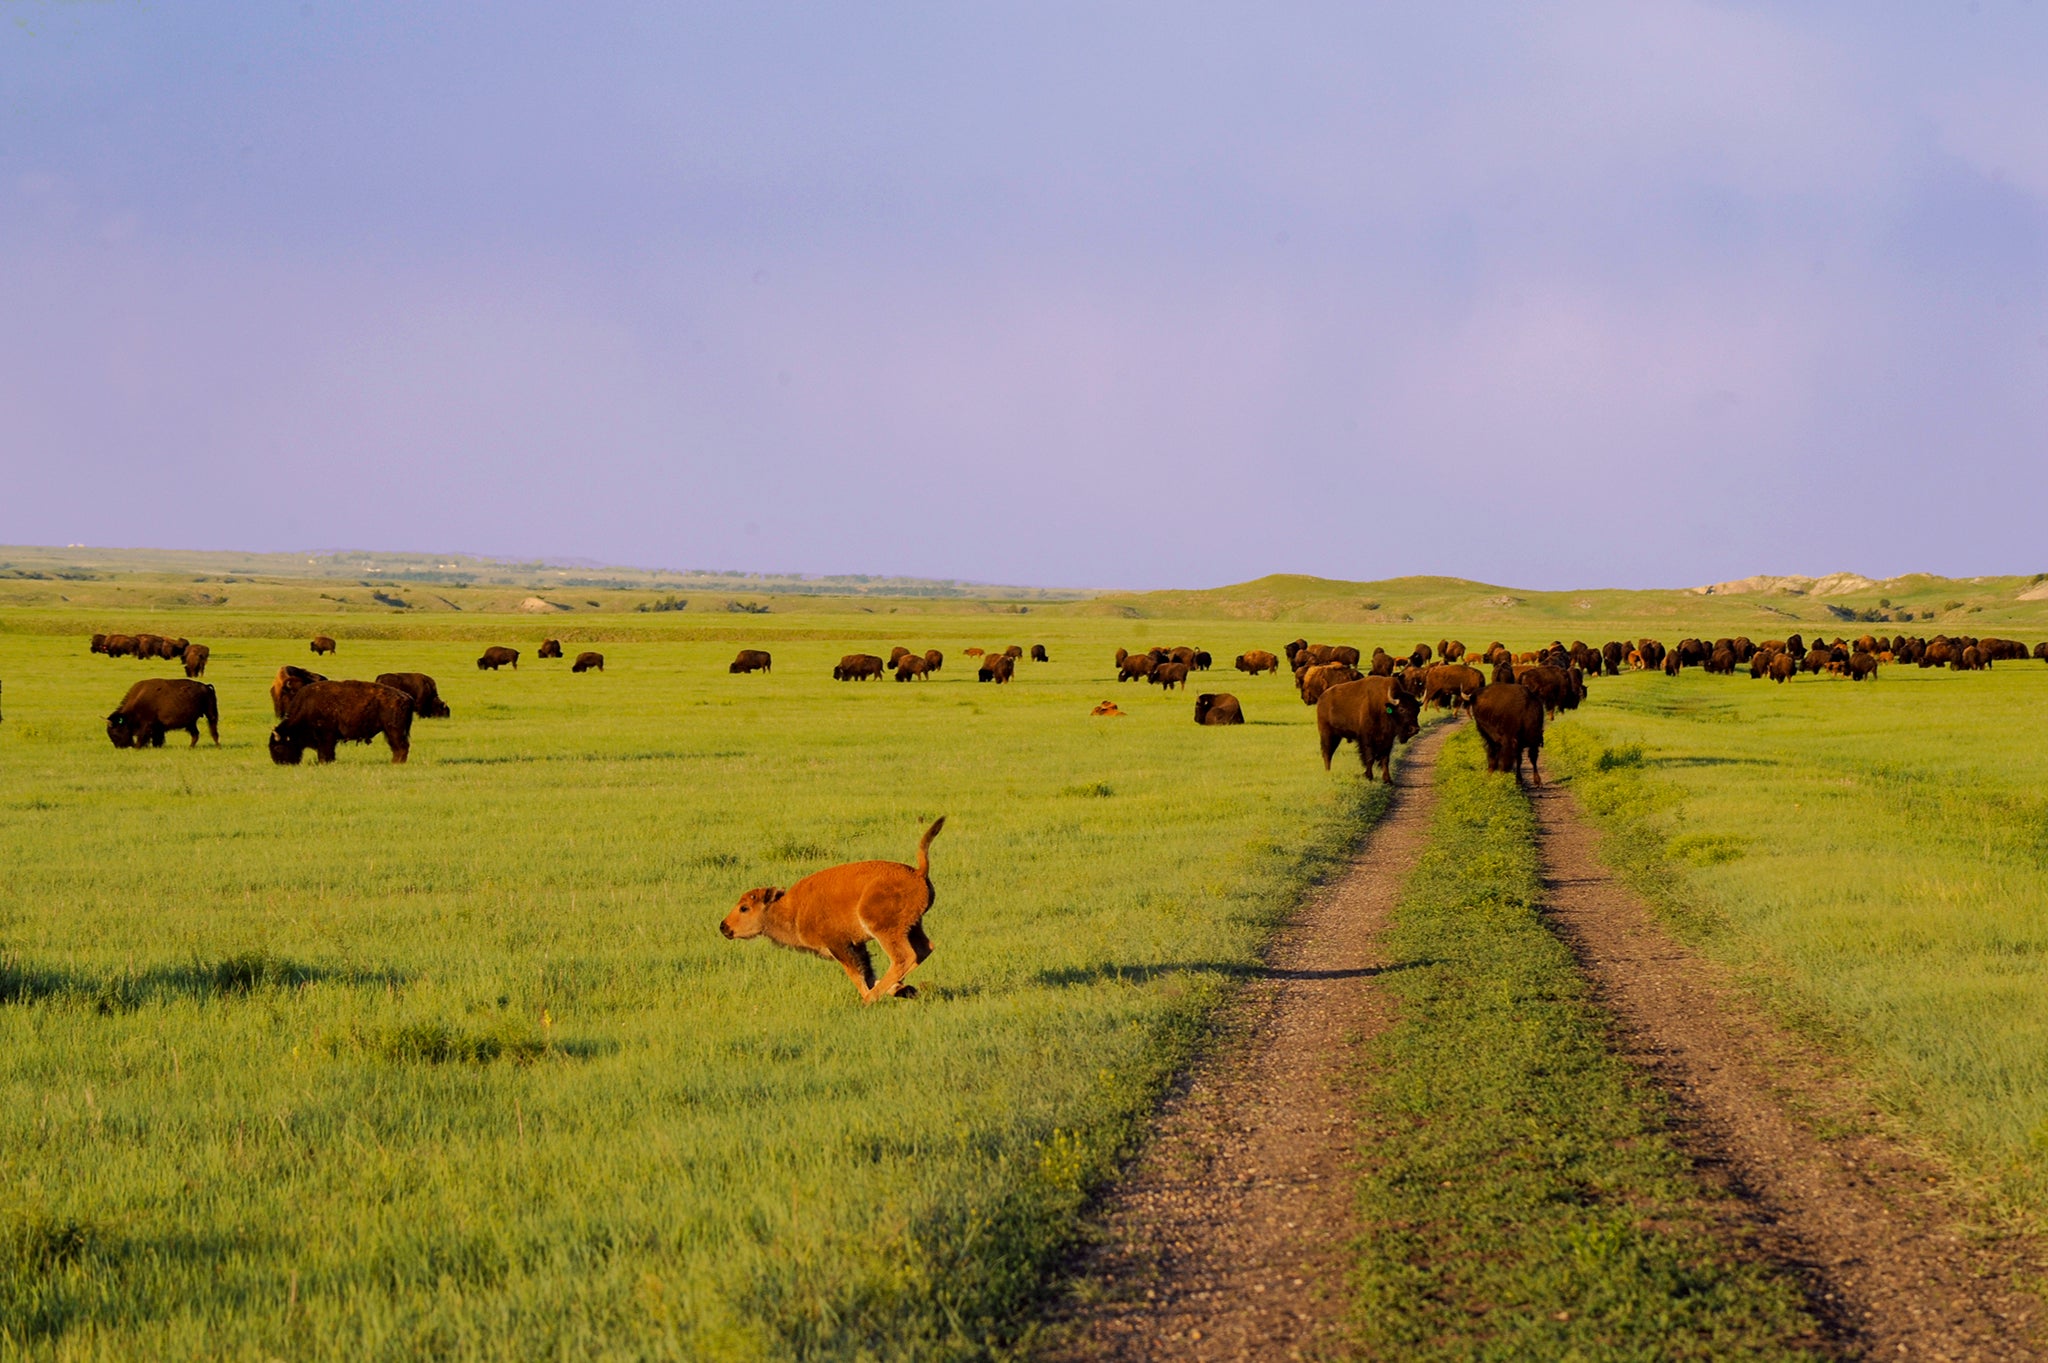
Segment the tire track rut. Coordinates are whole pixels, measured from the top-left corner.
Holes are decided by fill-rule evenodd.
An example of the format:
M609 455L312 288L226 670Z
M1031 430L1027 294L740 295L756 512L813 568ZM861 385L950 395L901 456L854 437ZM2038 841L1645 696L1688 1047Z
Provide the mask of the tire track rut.
M1166 1105L1149 1144L1105 1203L1039 1356L1047 1360L1269 1360L1314 1357L1340 1348L1349 1301L1347 1253L1356 1233L1353 1178L1356 1123L1346 1078L1359 1044L1391 1022L1389 1007L1370 980L1391 965L1376 946L1382 928L1429 837L1436 752L1454 725L1441 723L1413 742L1395 768L1396 792L1347 874L1311 899L1281 935L1265 971L1228 1009L1222 1031L1230 1039L1198 1062L1182 1088Z

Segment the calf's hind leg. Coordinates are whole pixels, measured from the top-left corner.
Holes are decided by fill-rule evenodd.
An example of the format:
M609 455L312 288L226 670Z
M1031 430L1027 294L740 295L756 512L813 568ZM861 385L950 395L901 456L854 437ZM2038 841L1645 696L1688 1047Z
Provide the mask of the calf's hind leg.
M864 1001L871 1002L877 998L887 997L916 998L917 990L903 982L906 976L930 951L929 941L924 942L924 953L918 952L908 932L889 931L877 935L876 939L890 959L889 967L880 980L864 992Z

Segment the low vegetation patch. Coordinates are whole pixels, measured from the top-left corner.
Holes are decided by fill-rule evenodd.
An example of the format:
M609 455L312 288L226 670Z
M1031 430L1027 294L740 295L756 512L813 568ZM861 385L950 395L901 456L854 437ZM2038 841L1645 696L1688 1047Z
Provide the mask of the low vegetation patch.
M1357 1328L1373 1355L1407 1359L1650 1358L1802 1358L1812 1331L1793 1284L1732 1253L1713 1231L1712 1210L1669 1141L1662 1104L1612 1051L1606 1017L1591 1001L1568 951L1542 921L1533 816L1513 780L1485 774L1476 734L1454 736L1439 760L1440 803L1432 839L1387 933L1388 952L1405 967L1380 981L1398 1000L1399 1022L1373 1046L1364 1115Z

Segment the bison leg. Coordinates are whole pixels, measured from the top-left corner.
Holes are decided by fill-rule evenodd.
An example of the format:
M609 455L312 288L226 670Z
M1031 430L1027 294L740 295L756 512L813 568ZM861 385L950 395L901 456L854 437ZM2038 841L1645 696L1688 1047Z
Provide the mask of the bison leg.
M917 963L922 964L932 953L933 947L920 922L911 927L905 935L915 954Z
M874 973L865 941L841 944L831 949L830 953L862 993L863 1001L867 1000L874 983Z
M315 743L316 758L320 764L328 764L336 761L336 741L332 738L326 738Z
M190 742L189 747L196 748L199 742L200 736L198 720L196 718L185 727L190 735ZM216 731L215 741L217 746L218 741Z
M890 960L889 970L864 994L864 1002L883 997L915 997L915 990L904 983L905 977L921 960L906 932L896 932L876 937Z
M1342 737L1325 728L1320 734L1320 743L1322 759L1325 765L1326 771L1330 770L1334 753L1341 744Z
M1543 783L1539 764L1540 750L1531 746L1528 750L1528 755L1532 781L1533 786L1541 787ZM1517 770L1519 777L1519 757L1518 755Z
M390 744L392 764L406 764L409 754L409 746L403 742Z

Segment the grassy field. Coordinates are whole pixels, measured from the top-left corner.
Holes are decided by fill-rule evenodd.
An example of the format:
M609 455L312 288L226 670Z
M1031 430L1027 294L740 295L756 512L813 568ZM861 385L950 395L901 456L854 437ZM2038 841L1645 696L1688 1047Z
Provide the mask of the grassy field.
M471 642L345 640L331 676L420 668L440 677L455 718L416 724L411 764L353 746L334 767L275 768L265 756L268 675L306 650L257 637L213 639L224 747L116 752L100 720L133 679L174 669L87 655L82 638L6 633L0 647L0 1323L6 1355L85 1357L940 1357L985 1354L1014 1335L1088 1188L1106 1173L1217 999L1304 886L1335 863L1372 807L1354 768L1331 778L1316 764L1308 715L1284 680L1233 681L1253 722L1235 730L1194 727L1191 698L1109 683L1110 628L1077 621L1009 688L975 685L959 649L990 634L905 636L953 656L937 681L836 685L827 675L839 653L886 637L779 643L772 676L728 677L729 643L608 643L609 671L572 677L561 662L480 675ZM737 892L846 858L910 856L923 823L941 812L933 959L917 973L923 999L864 1008L830 964L715 933ZM1133 713L1113 722L1086 714L1106 694ZM847 622L791 620L792 632L842 633Z
M1582 802L1611 829L1613 856L1692 939L1727 963L1782 1014L1854 1062L1896 1131L1931 1144L1972 1190L2038 1226L2048 1211L2048 791L2048 666L2028 661L1973 674L1889 667L1874 685L1808 677L1783 685L1701 675L1628 678L1603 686L1551 746L1555 768L1571 775Z
M1384 937L1385 950L1403 966L1382 978L1398 1006L1398 1023L1370 1046L1370 1076L1364 1087L1357 1324L1369 1356L1392 1359L1792 1359L1808 1357L1816 1332L1789 1277L1730 1252L1666 1133L1663 1104L1608 1048L1608 1026L1564 947L1541 920L1534 819L1511 780L1486 773L1479 737L1469 728L1446 743L1437 769L1440 798L1433 836Z

